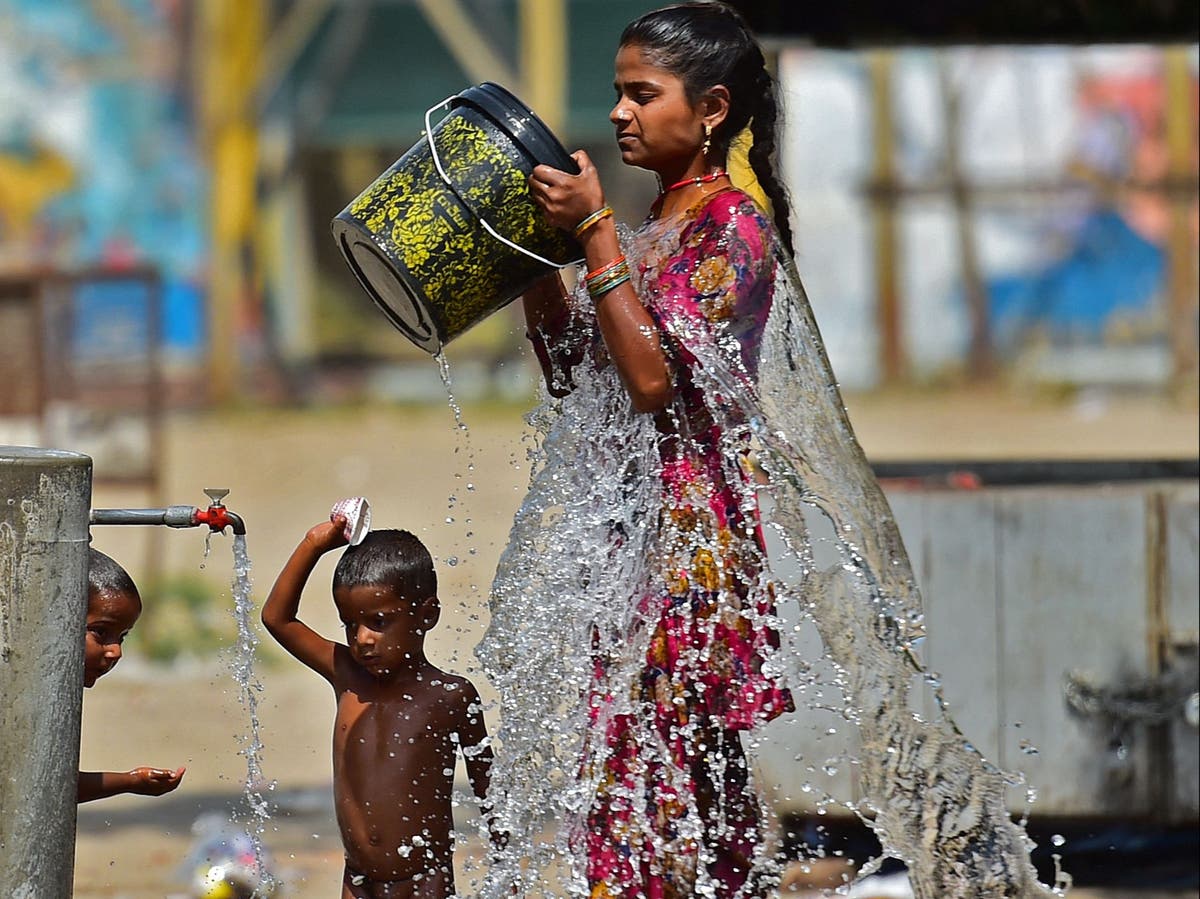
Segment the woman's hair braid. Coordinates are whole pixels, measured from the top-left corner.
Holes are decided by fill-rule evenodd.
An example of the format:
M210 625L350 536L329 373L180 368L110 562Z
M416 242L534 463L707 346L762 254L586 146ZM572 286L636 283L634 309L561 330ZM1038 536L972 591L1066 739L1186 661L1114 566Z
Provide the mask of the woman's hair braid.
M775 224L786 247L792 251L792 236L790 224L790 204L786 189L776 173L778 104L775 81L764 70L765 82L761 95L763 99L751 117L751 131L753 142L748 155L751 167L773 207Z

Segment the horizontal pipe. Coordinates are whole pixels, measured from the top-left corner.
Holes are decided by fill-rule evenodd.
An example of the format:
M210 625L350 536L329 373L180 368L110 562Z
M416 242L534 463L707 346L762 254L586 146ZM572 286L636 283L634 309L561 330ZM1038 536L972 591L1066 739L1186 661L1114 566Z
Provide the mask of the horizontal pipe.
M90 515L90 524L131 525L163 525L177 528L194 527L200 523L197 517L198 510L195 506L175 505L164 508L138 509L92 509Z
M1158 480L1195 479L1200 476L1200 461L1195 459L1166 458L1162 459L1022 460L931 460L875 462L872 467L877 479L927 479L934 480L961 473L973 475L979 486L1013 486L1086 484Z

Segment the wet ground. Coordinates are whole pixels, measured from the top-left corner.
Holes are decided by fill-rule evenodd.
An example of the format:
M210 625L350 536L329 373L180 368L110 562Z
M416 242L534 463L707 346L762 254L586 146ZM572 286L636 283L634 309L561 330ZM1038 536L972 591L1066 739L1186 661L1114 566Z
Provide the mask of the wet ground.
M431 640L434 659L470 676L475 672L471 650L484 628L483 598L527 475L520 408L467 409L467 437L457 433L447 408L392 408L242 412L171 417L164 437L162 503L202 503L202 487L230 487L227 503L247 520L256 599L259 603L294 544L342 496L365 495L372 501L376 527L408 527L425 539L438 560L445 613ZM119 669L85 694L81 768L116 771L144 764L189 767L180 790L162 798L120 797L80 807L75 894L79 898L154 899L188 895L179 867L192 844L191 824L207 812L230 813L239 797L246 764L237 749L249 726L231 677L219 659L185 664L164 671L131 654ZM1196 408L1117 394L1090 394L1065 401L999 392L894 394L847 398L859 439L872 459L1195 457L1200 450ZM328 688L318 677L266 648L259 667L264 771L279 786L270 796L275 813L265 840L292 899L336 897L343 861L330 806L329 739L333 708ZM215 538L206 562L203 537L198 532L145 528L96 528L93 544L124 562L138 580L183 572L203 578L227 599L231 565L228 538ZM327 592L333 561L319 565L301 610L306 620L331 637L339 633ZM99 486L94 506L149 506L156 498L136 489ZM1193 892L1103 891L1088 888L1071 892L1077 899L1181 899Z

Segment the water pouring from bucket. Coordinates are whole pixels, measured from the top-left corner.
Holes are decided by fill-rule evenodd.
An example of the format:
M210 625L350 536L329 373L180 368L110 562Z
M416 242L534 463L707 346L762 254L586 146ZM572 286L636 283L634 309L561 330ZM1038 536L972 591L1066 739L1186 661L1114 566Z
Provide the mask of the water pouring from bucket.
M548 273L583 258L579 246L565 233L548 224L528 192L528 177L540 163L576 174L578 166L546 125L513 94L496 83L484 82L455 95L427 110L423 137L332 221L333 236L353 272L377 306L403 334L424 351L437 355L444 345L518 297ZM442 108L449 110L436 124L430 124L433 113Z

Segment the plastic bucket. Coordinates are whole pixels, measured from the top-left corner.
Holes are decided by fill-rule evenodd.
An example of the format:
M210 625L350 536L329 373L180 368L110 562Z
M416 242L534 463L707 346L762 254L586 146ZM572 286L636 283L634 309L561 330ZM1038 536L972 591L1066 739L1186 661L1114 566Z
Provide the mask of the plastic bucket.
M550 271L582 258L580 247L564 232L549 225L528 192L528 178L536 164L544 164L575 173L579 169L550 130L516 97L498 84L483 82L450 98L426 112L426 135L368 187L331 222L338 247L366 291L394 325L417 346L432 353L513 300ZM430 114L447 105L450 111L435 125L429 126Z

